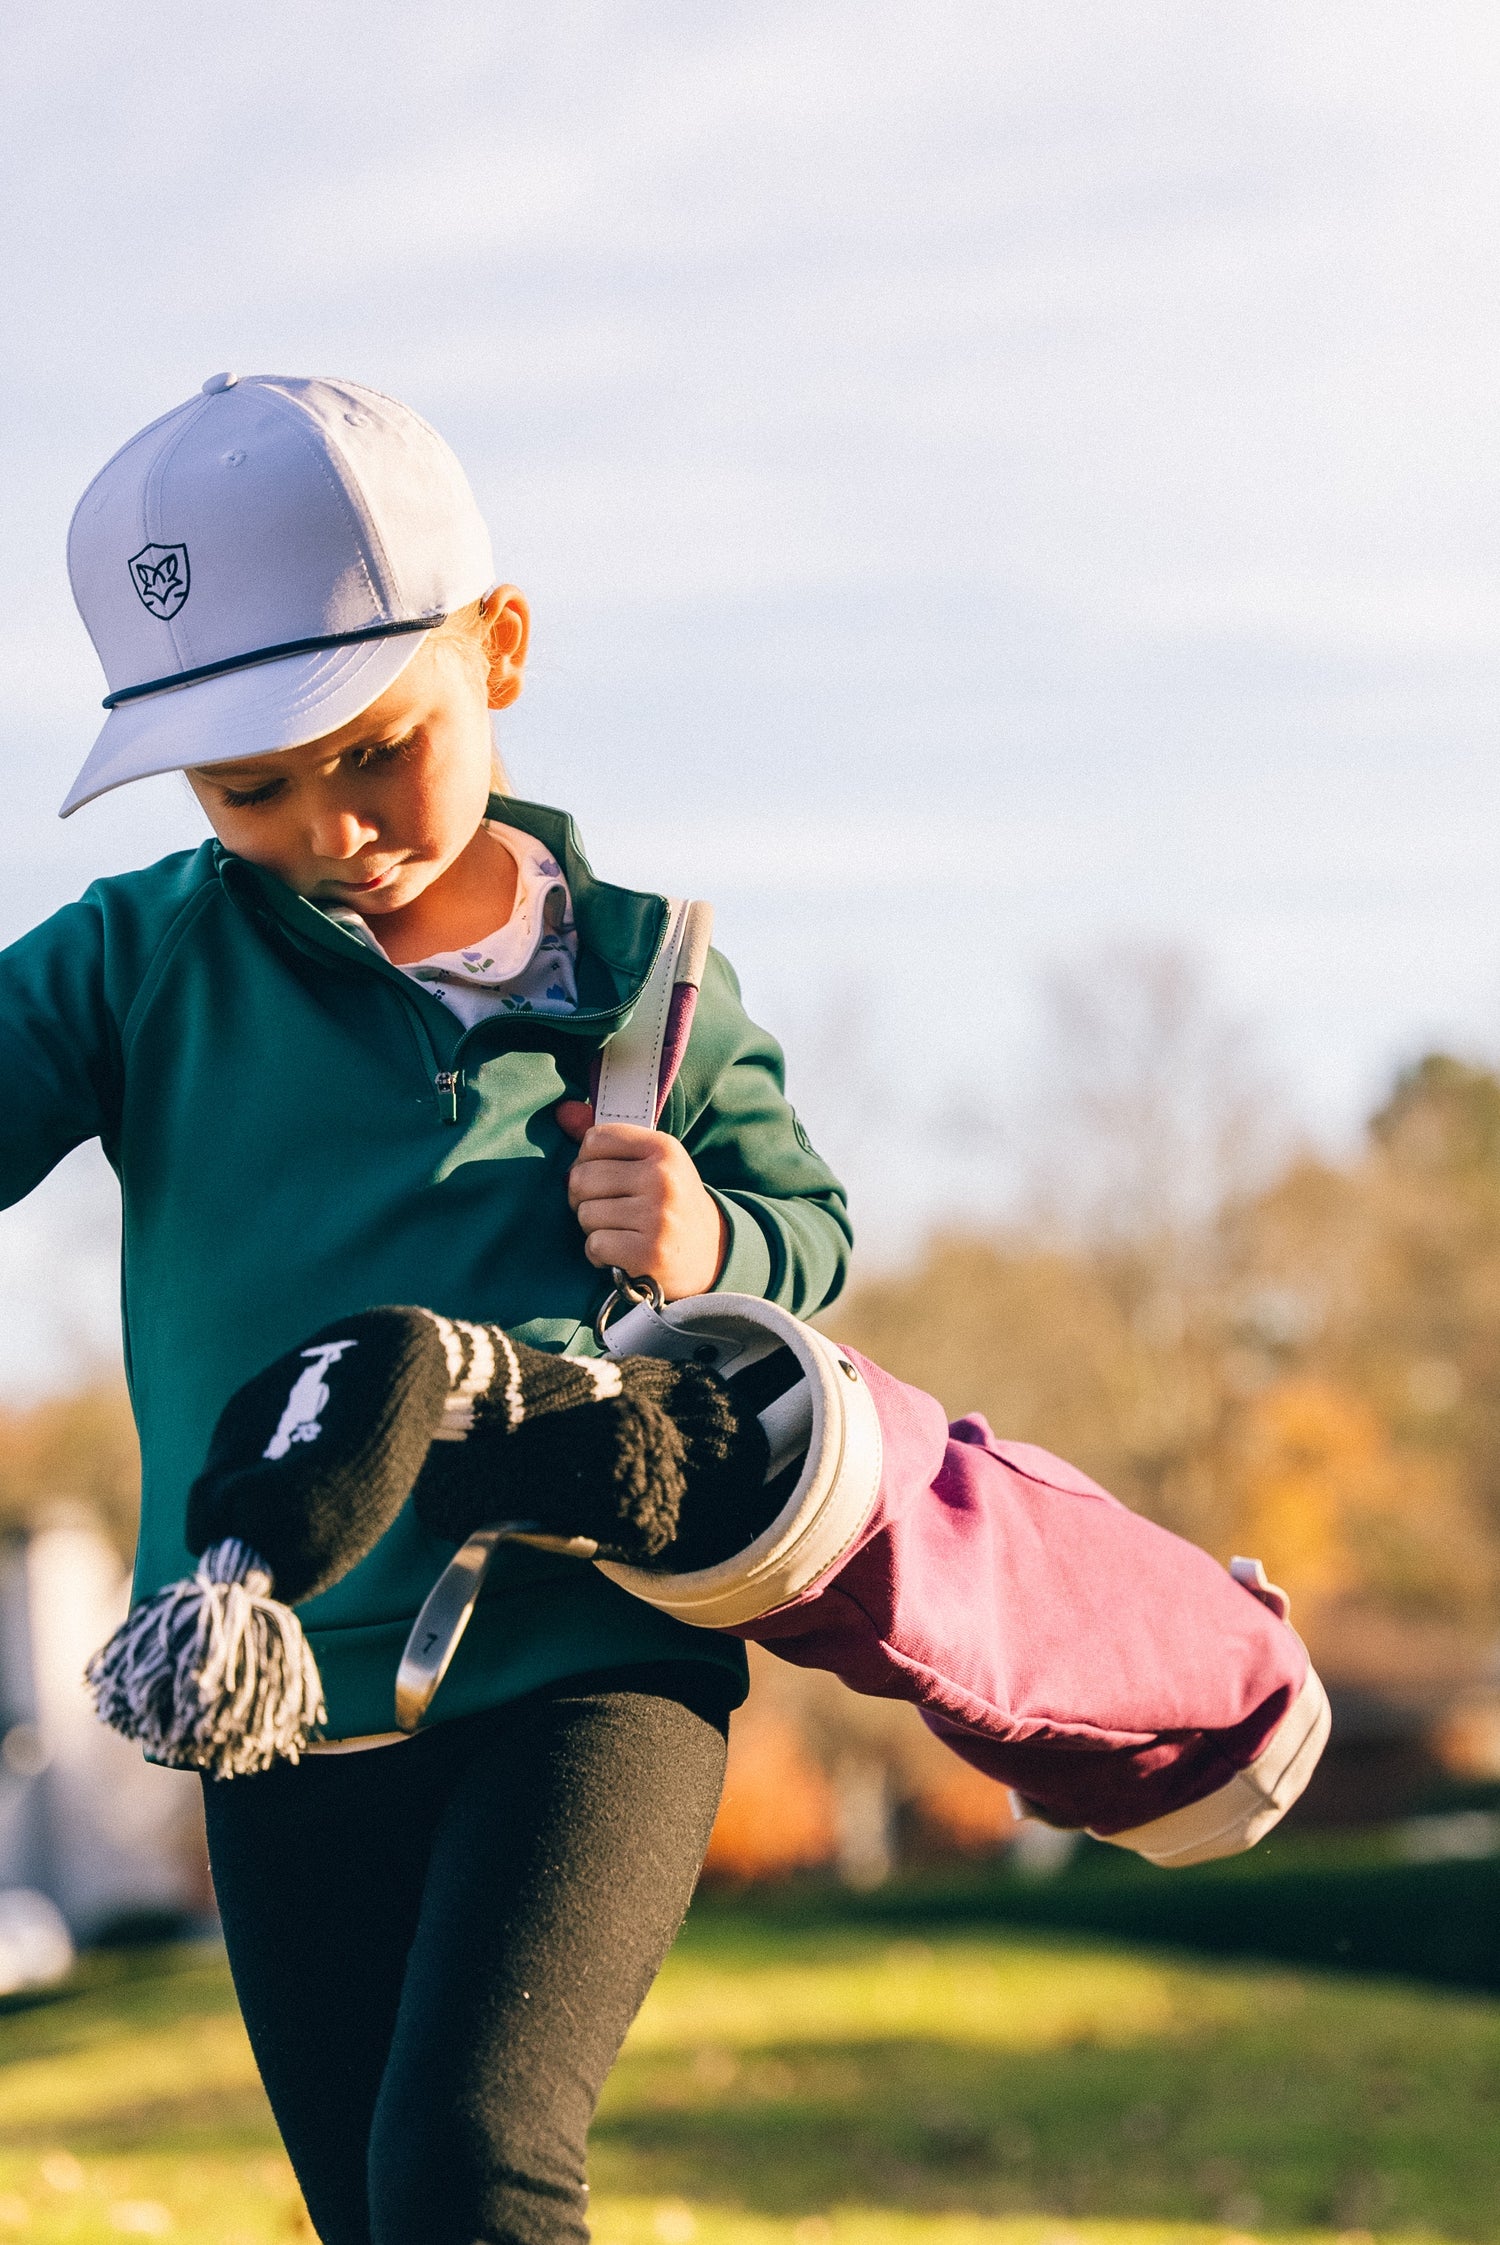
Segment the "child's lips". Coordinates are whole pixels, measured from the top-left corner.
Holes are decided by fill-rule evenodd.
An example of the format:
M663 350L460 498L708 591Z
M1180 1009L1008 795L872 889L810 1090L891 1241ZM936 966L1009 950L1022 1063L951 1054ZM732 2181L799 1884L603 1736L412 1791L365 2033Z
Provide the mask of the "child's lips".
M343 880L328 885L343 894L367 894L389 885L400 867L394 865L364 880Z

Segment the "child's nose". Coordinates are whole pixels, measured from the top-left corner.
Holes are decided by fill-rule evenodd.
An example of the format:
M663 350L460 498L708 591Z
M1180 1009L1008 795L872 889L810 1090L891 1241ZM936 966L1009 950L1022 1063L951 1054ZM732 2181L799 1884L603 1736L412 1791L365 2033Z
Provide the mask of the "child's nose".
M313 854L324 861L343 861L352 858L377 837L379 831L374 824L350 811L328 809L315 815L310 829L309 840Z

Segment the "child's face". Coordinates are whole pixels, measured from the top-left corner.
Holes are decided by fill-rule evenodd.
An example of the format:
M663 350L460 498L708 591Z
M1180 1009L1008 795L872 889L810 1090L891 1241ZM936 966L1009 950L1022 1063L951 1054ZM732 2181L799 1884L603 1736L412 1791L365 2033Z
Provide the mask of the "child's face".
M481 826L494 780L488 708L507 706L519 690L526 643L526 604L511 587L485 602L486 652L437 635L428 641L391 688L350 724L307 745L247 759L188 770L187 777L215 832L230 851L270 872L318 904L349 906L370 917L400 910L414 901L454 864Z

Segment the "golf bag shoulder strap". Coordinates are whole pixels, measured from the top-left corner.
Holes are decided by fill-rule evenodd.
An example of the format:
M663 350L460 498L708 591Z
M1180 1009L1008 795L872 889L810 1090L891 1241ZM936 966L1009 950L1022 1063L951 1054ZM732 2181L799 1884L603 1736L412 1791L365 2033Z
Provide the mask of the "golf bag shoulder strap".
M601 1058L594 1101L595 1121L628 1123L651 1129L656 1125L684 1053L711 940L714 912L707 902L668 898L668 925L655 961L628 1021L606 1042Z

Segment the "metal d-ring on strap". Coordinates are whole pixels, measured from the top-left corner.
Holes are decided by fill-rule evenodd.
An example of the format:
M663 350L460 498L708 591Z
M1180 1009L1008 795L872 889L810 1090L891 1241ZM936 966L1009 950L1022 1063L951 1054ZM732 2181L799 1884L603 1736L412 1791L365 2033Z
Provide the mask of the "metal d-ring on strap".
M593 1334L602 1352L608 1352L607 1327L623 1300L634 1306L648 1305L658 1313L663 1309L665 1297L659 1282L649 1274L632 1277L619 1267L611 1267L612 1287L596 1311L593 1323Z

